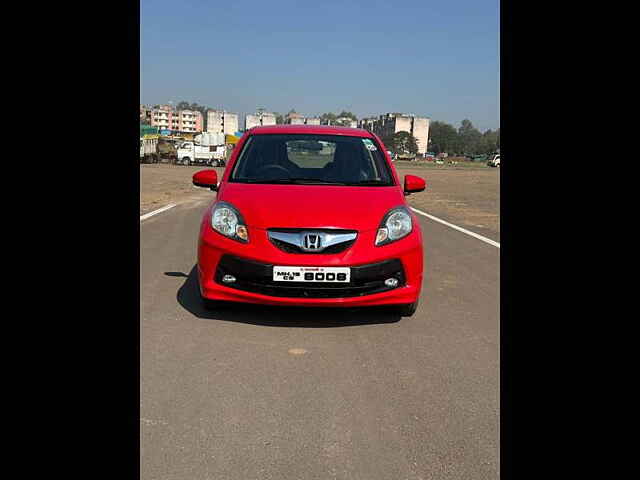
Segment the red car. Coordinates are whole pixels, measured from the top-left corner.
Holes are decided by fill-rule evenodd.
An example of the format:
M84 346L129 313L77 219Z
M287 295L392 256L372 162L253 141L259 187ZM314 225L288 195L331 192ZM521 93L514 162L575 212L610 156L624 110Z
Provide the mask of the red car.
M198 275L200 292L206 308L214 308L219 300L270 305L358 307L369 306L393 306L404 316L412 316L418 304L423 276L423 257L422 236L417 218L407 205L404 195L425 190L424 179L407 174L402 185L384 146L377 136L365 130L327 126L279 125L256 127L246 132L237 144L219 183L215 170L202 170L193 175L193 184L217 191L217 198L205 211L201 224L198 247Z

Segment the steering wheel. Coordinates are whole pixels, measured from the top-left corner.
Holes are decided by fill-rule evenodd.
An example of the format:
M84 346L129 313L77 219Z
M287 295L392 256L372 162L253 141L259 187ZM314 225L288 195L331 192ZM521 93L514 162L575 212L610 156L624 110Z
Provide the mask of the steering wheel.
M270 170L279 170L285 172L289 177L290 173L286 168L285 168L279 165L274 164L268 165L267 165L260 168L256 173L256 175L259 175Z

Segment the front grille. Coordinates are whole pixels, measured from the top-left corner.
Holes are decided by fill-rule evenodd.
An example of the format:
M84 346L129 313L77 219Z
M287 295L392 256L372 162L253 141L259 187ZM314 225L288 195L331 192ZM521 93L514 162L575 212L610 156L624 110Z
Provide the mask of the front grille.
M355 243L357 236L353 240L349 240L326 247L318 251L305 251L297 245L273 237L270 233L287 233L298 234L305 231L312 232L322 232L330 234L349 234L358 235L356 230L320 228L305 229L303 228L272 228L268 230L268 236L271 243L281 250L287 253L300 254L309 254L313 255L324 254L332 254L341 253L348 249Z
M355 243L355 239L353 240L330 246L320 251L304 251L299 247L273 238L269 238L271 242L280 249L287 253L306 254L333 254L340 253L344 251L350 247Z
M277 297L302 298L342 298L355 297L388 291L405 285L405 277L403 268L400 260L395 259L373 264L351 267L351 281L347 283L338 283L332 284L312 282L276 282L272 280L273 265L256 262L229 255L224 255L219 262L215 275L215 282L230 288ZM399 280L398 287L388 287L384 284L384 280L393 276ZM228 284L222 282L222 276L230 274L236 277L236 282Z

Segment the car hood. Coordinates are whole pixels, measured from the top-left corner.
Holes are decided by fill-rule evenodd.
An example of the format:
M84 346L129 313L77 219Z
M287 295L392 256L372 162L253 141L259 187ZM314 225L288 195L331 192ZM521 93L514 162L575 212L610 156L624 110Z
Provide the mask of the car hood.
M361 187L314 185L293 185L225 183L218 196L218 200L230 203L239 210L248 226L260 228L334 228L353 229L361 231L377 229L384 215L392 208L405 204L404 195L398 186L384 187Z

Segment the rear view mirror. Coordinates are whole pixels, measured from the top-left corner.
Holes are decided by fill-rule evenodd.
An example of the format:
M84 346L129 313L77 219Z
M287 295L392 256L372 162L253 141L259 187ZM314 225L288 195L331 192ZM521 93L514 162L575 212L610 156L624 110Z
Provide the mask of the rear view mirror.
M208 170L202 170L194 174L192 178L194 185L200 187L209 188L213 191L217 191L217 185L218 181L217 176L217 171L210 169Z
M426 184L425 180L420 177L412 175L405 175L404 184L404 190L405 194L420 192L426 190Z

